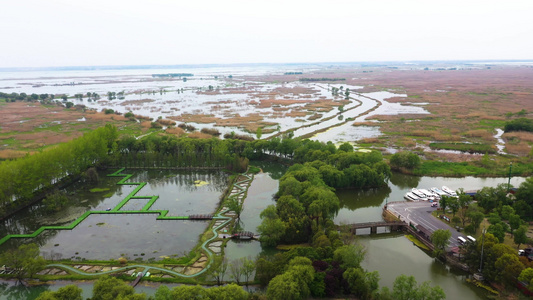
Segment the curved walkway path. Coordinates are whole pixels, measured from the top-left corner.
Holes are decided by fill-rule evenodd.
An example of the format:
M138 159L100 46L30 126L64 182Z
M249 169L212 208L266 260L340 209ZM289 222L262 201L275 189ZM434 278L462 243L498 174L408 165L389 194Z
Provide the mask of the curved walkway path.
M124 174L120 173L126 168L122 168L108 176L114 177L124 177L116 184L127 185L138 185L129 195L112 209L108 211L89 211L85 213L68 226L43 226L36 231L30 234L20 234L8 235L0 240L0 245L11 238L33 238L45 230L71 230L92 214L132 214L159 213L157 220L184 220L190 218L187 216L166 216L169 210L148 210L160 196L134 196L148 183L126 183L134 174ZM106 271L99 271L96 273L87 272L67 265L59 264L53 264L47 265L47 269L54 268L58 268L66 270L82 275L95 276L120 272L138 268L144 268L143 272L153 269L158 270L176 276L189 278L197 276L205 272L213 264L213 256L221 252L221 243L207 247L211 242L218 238L218 231L223 229L233 218L235 214L226 207L223 207L213 218L215 222L211 229L213 236L204 242L201 247L207 255L202 254L197 261L198 263L203 257L207 258L203 262L207 261L207 265L201 264L194 269L201 269L191 274L186 274L165 268L145 265L132 265ZM228 198L237 197L242 204L253 177L245 173L239 176L238 181L234 183ZM149 199L148 203L140 210L134 211L119 211L131 199Z

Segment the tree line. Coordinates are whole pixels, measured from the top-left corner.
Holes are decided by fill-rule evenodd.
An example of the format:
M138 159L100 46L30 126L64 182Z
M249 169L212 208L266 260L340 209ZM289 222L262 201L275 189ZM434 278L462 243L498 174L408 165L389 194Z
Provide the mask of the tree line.
M0 205L0 213L5 213L10 208L29 202L35 192L48 189L67 176L77 176L92 166L105 162L116 145L115 141L118 136L117 130L114 126L106 125L71 141L43 151L17 159L0 162Z
M249 160L280 159L288 159L295 163L315 162L312 167L317 169L326 182L337 188L379 186L389 170L378 151L367 154L352 151L353 147L348 144L341 145L338 149L331 142L325 143L315 141L276 137L269 140L255 140L249 141L234 139L221 140L216 138L203 139L180 138L163 134L153 134L140 139L130 136L123 136L119 138L117 128L111 125L106 125L69 142L22 158L0 162L0 179L3 183L0 187L0 214L4 214L13 207L27 204L35 192L48 189L67 176L77 176L92 166L120 167L207 168L224 168L238 172L246 170ZM327 162L322 166L319 161Z

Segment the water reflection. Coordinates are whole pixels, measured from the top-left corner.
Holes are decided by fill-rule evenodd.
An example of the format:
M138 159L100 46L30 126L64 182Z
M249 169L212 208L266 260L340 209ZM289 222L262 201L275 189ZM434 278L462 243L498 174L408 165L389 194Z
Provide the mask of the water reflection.
M252 161L251 160L250 165L258 167L262 169L263 173L265 173L269 175L271 179L275 180L279 180L285 173L288 168L288 166L278 163L267 161ZM274 191L275 192L278 190Z
M413 245L403 234L392 233L365 237L359 237L359 242L363 244L367 249L367 255L361 266L371 271L378 271L380 275L380 286L386 286L392 289L392 285L397 275L404 274L410 276L414 276L419 284L425 281L431 281L431 285L438 285L442 287L446 294L446 299L484 299L486 295L483 290L476 287L465 282L465 273L456 271L452 271L445 265L435 260L422 250Z
M391 177L390 178L390 183L398 187L403 189L406 188L413 188L418 187L419 183L420 183L421 177L417 176L404 175L404 174L397 173L393 173Z
M45 285L35 286L28 287L20 283L13 281L8 281L0 283L0 299L12 300L29 299L34 299L38 297L40 293L49 290L49 287Z
M364 190L340 190L336 192L337 196L339 197L341 204L341 209L345 208L353 211L354 210L367 207L380 207L383 200L387 198L392 190L387 186L387 187Z

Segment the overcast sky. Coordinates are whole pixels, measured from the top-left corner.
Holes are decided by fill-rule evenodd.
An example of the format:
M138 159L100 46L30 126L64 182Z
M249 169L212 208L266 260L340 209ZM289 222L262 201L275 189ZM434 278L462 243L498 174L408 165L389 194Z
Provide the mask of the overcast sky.
M325 1L303 0L104 0L2 0L0 23L0 67L179 64L321 62L408 60L444 60L533 59L533 0L445 0L331 0Z

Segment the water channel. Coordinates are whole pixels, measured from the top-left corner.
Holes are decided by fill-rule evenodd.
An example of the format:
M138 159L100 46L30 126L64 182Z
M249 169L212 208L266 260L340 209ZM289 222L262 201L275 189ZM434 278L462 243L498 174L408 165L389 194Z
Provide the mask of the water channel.
M469 284L464 280L468 277L466 273L454 270L435 260L427 253L415 246L401 234L392 233L385 233L376 235L359 236L358 241L366 247L367 255L362 267L372 271L380 271L380 285L391 288L394 280L399 274L413 275L419 283L430 280L434 285L440 285L444 290L448 299L485 299L486 295L484 291ZM504 178L477 178L473 177L457 178L435 177L415 177L394 173L387 188L360 191L350 190L336 191L341 203L341 208L338 215L335 219L335 224L377 221L381 220L382 207L388 202L395 201L403 201L403 195L412 188L416 187L423 188L446 185L453 189L463 188L467 190L479 189L485 186L494 186L508 181ZM274 203L271 196L277 189L277 180L271 178L267 172L256 176L249 190L242 216L242 222L247 230L253 230L260 223L259 212L268 205ZM245 256L254 256L264 251L257 242L230 242L225 250L227 256L230 260ZM511 185L518 186L525 178L516 177L511 180Z
M380 285L392 288L393 281L400 274L413 275L419 283L430 280L432 284L441 286L449 299L485 299L486 295L484 291L465 282L467 274L451 269L445 265L434 260L431 256L415 246L400 233L383 233L376 235L360 235L357 240L367 248L367 255L362 267L372 271L380 271ZM361 191L349 190L336 191L341 203L341 208L335 220L336 224L375 221L381 220L382 207L389 201L403 201L403 194L414 187L425 188L446 185L453 189L463 188L468 191L507 182L506 178L477 178L473 177L457 178L431 177L415 177L394 173L387 188ZM241 215L241 225L243 229L256 232L256 228L260 223L259 213L267 206L274 203L273 194L278 190L278 181L287 167L263 163L261 167L264 172L256 175L248 191L248 196L245 201L245 207ZM149 186L142 194L158 194L174 207L182 200L189 204L186 197L167 192L169 183L173 188L182 181L186 187L181 188L182 193L188 190L193 196L200 188L187 183L196 178L207 179L207 174L184 174L180 176L166 171L155 171L151 174L139 171L132 180L149 182ZM43 286L29 288L18 286L9 281L0 281L0 299L33 299L44 290L56 290L67 283L61 281ZM275 250L263 249L258 242L238 242L230 241L224 251L229 261L246 256L254 257L260 253L275 253ZM154 293L158 286L150 285L136 287L137 292L145 292L149 295ZM78 283L84 290L84 297L89 297L92 286L91 282ZM218 183L205 188L217 195L224 179L219 179ZM127 196L128 186L123 186L114 192ZM512 185L518 186L525 178L516 177L511 180ZM113 195L90 206L107 205L105 199L113 199ZM148 214L146 220L133 220L129 223L142 223L151 218ZM177 209L174 213L179 214Z

